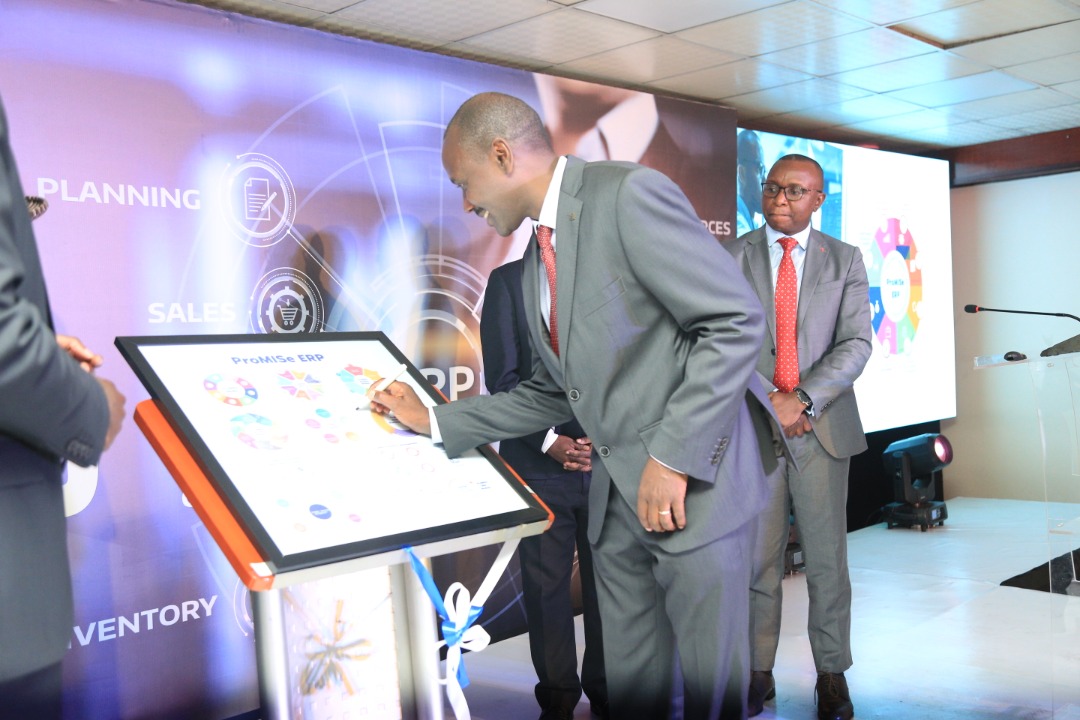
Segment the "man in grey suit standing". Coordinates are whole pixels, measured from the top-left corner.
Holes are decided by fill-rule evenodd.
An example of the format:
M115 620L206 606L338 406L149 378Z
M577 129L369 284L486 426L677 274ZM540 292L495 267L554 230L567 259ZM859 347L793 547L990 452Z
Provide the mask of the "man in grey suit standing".
M762 186L762 208L767 225L740 236L732 250L766 310L770 332L761 352L757 368L776 387L770 396L798 469L782 459L778 470L769 474L770 502L759 523L751 601L752 672L749 696L750 716L761 713L764 701L776 695L772 673L779 637L781 614L781 584L792 508L802 548L809 596L809 637L817 671L818 716L822 720L849 720L854 714L843 672L852 664L850 646L851 590L847 564L846 509L849 458L867 448L852 385L871 357L871 321L867 276L860 250L811 228L811 217L825 200L823 172L817 161L802 155L785 155L774 164ZM785 324L791 334L790 357L783 340ZM790 264L790 288L785 292L785 265ZM792 324L784 322L784 306L790 304Z
M555 154L538 114L521 100L495 92L468 99L451 120L444 135L443 164L452 182L462 190L465 210L482 216L502 237L511 234L527 217L539 222L525 257L522 279L531 343L538 356L533 376L509 392L446 403L429 412L406 384L396 383L372 398L375 412L393 411L401 422L442 442L449 456L500 438L519 436L577 418L594 446L588 534L593 553L601 615L611 717L623 720L667 718L675 695L681 694L685 719L744 718L749 669L748 592L754 521L765 500L763 463L777 464L764 409L770 405L754 369L765 327L761 306L733 259L706 230L677 186L659 172L629 162L589 162ZM683 682L675 687L676 652ZM552 279L542 254L553 263Z
M102 360L74 338L56 335L51 328L46 291L27 206L10 147L5 114L0 103L0 398L0 556L0 719L61 718L62 710L60 661L68 646L74 623L62 481L63 459L85 466L94 464L119 430L124 412L124 399L112 383L91 374Z

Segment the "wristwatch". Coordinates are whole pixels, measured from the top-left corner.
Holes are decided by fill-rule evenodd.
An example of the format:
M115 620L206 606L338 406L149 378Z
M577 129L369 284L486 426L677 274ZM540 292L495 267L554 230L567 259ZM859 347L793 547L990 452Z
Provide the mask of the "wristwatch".
M813 415L813 402L809 395L800 387L796 387L793 391L797 398L804 406L804 411L809 415Z

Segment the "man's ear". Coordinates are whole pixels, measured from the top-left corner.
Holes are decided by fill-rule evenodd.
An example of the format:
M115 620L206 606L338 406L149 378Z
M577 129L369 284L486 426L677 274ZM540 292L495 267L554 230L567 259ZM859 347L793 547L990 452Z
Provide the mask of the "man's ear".
M492 154L497 165L503 173L508 175L512 172L513 166L513 153L511 148L507 142L502 138L496 138L492 144Z

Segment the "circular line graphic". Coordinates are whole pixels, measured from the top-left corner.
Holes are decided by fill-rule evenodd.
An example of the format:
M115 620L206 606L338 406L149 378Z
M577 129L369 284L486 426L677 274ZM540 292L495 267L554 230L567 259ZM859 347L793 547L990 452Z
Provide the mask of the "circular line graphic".
M291 268L279 268L266 273L258 282L252 294L249 315L251 327L256 332L289 334L322 331L324 321L323 301L319 290L306 274Z
M258 153L248 153L237 156L238 164L226 166L223 174L222 187L224 198L222 205L230 229L245 243L259 247L269 247L283 239L291 230L296 210L295 190L284 168L269 156Z

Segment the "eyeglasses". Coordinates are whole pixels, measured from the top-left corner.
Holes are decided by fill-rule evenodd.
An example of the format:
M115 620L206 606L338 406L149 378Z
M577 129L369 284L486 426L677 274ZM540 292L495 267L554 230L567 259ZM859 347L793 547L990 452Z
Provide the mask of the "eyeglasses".
M765 182L761 185L763 195L770 198L775 197L783 190L785 197L792 202L800 200L806 193L811 192L821 193L823 191L810 189L795 185L783 187L773 182Z

